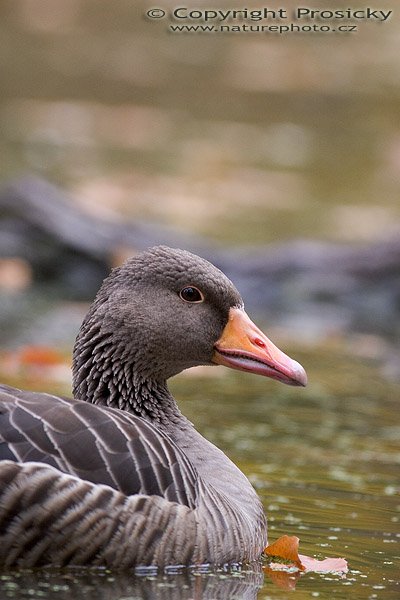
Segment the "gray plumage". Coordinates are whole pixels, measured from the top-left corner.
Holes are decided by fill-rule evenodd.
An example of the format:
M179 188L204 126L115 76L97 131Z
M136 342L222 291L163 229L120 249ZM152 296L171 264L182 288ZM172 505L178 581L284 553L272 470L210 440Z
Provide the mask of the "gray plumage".
M214 346L227 322L230 307L242 307L241 297L233 285L218 269L201 259L184 251L158 247L139 255L113 271L103 284L81 327L74 350L74 400L0 386L0 564L8 566L79 565L90 564L126 568L136 565L159 565L250 561L257 558L266 544L266 522L261 504L248 480L220 450L203 438L180 412L167 387L166 380L187 367L211 363ZM203 292L204 302L184 302L178 293L186 286L194 286Z

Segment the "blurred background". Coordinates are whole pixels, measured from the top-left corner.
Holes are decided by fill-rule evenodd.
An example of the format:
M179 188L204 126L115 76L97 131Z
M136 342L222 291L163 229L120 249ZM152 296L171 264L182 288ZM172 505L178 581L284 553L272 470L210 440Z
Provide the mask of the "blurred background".
M398 246L400 226L400 102L400 26L395 14L383 24L373 19L357 21L357 33L209 33L175 34L168 30L169 18L155 20L144 16L153 2L121 0L3 0L0 9L0 120L2 133L0 140L1 230L0 286L6 292L0 317L8 339L29 339L20 292L31 296L29 324L41 309L41 303L54 297L89 301L109 268L145 245L163 242L198 250L225 268L242 289L245 300L278 323L283 313L297 333L314 337L354 328L370 333L400 334L398 325L400 300ZM378 243L376 251L349 256L320 244L294 246L273 281L268 279L293 240L328 242L364 249ZM244 249L253 251L253 261L244 262L246 271L266 260L265 272L246 282L239 273ZM361 287L354 271L381 256L373 272L365 272ZM296 271L313 269L320 256L320 269L296 283ZM220 2L216 9L243 8L240 2ZM307 4L324 10L339 8L325 1ZM243 250L224 261L218 250ZM60 199L55 188L42 188L46 180L68 195ZM298 3L288 0L285 5L289 19ZM398 243L394 257L392 248L379 246L381 241ZM162 0L162 8L168 13L176 3ZM211 8L201 0L188 8ZM117 227L137 223L135 232ZM48 335L41 325L32 335ZM260 8L257 2L247 2L248 9ZM284 244L270 252L266 245ZM390 261L390 274L381 275ZM312 21L322 26L333 21ZM27 175L43 179L26 181ZM352 8L365 7L357 1ZM362 306L357 316L357 300Z
M3 181L32 171L72 192L74 200L87 211L110 218L149 218L228 244L254 244L303 237L358 243L381 239L399 232L400 140L399 124L400 26L396 14L384 23L359 21L357 34L307 33L281 35L261 33L175 34L168 32L168 19L150 20L143 16L153 2L122 0L3 0L1 7L1 147L0 176ZM220 0L217 8L241 8L241 2ZM306 4L321 8L338 8L325 0ZM202 0L185 4L202 8L209 6ZM167 11L177 3L161 0L162 7ZM288 11L299 4L290 0L284 4ZM365 7L363 2L353 2L352 8ZM259 7L258 2L246 2L247 7Z
M146 10L156 7L169 11L179 2L132 0L2 0L0 7L0 373L3 380L21 386L70 393L70 351L82 317L109 268L146 246L161 243L192 249L215 262L232 278L242 293L249 311L279 345L299 359L309 372L310 386L304 392L267 384L263 380L221 370L193 373L172 383L186 413L212 441L222 445L251 478L266 505L272 535L297 533L303 542L303 552L347 556L354 569L351 579L334 585L353 585L357 598L373 598L377 584L381 598L396 598L393 553L396 543L399 426L393 418L398 412L400 365L400 21L393 1L377 7L395 11L385 23L359 20L357 33L170 33L167 19L145 19ZM198 9L239 9L245 7L238 0L192 1L181 4ZM327 577L322 590L319 580L306 584L306 593L332 598L334 591ZM306 6L329 10L348 7L347 3L309 0ZM300 3L272 1L268 9L295 9ZM365 3L353 0L350 7L365 9ZM245 8L260 8L260 3L249 0Z
M385 341L397 342L400 337L400 126L400 24L395 14L382 24L373 19L349 21L359 27L357 33L171 33L168 18L151 20L144 15L154 2L122 0L3 0L0 9L0 132L0 248L1 324L4 331L3 344L56 343L69 349L85 308L58 305L58 300L90 301L109 268L141 248L160 242L196 250L225 269L241 290L249 307L270 323L295 337L315 342L354 331L371 337L355 339L355 347L384 359L388 373L397 375L397 358L388 362ZM216 9L244 8L236 1L220 1ZM326 10L339 8L325 1L306 5ZM289 20L298 4L290 0L285 3ZM168 13L177 4L163 0L160 7ZM190 8L210 8L206 2L188 3ZM260 8L257 2L247 2L247 9ZM354 2L352 8L365 8L363 2ZM54 319L47 314L57 305ZM339 23L323 20L318 25ZM275 1L268 9L280 8ZM262 21L273 25L284 21Z

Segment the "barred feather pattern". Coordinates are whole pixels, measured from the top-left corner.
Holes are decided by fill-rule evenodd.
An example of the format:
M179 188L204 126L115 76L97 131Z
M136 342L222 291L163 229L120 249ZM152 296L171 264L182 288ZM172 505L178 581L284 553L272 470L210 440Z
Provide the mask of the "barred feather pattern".
M257 559L265 544L266 526L261 505L256 504L256 496L250 485L239 492L244 508L204 478L184 452L168 435L140 417L115 409L0 386L0 502L0 564L7 566L74 565L90 564L124 568L140 565L198 564L208 562L216 564ZM228 475L233 464L225 456Z
M31 567L49 564L62 566L88 564L124 568L140 564L187 564L195 556L196 522L194 511L185 506L170 502L161 497L138 495L128 497L106 485L94 484L60 472L53 467L32 462L22 464L4 460L1 467L2 492L0 498L1 515L0 526L0 559L1 565Z

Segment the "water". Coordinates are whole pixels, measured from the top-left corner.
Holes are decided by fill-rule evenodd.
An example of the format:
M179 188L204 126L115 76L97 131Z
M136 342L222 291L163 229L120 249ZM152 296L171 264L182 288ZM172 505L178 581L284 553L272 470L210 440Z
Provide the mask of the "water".
M349 573L345 576L312 573L277 578L256 565L230 571L206 569L172 571L160 574L153 570L127 573L85 569L4 572L0 577L0 597L9 598L143 599L245 599L270 600L292 597L291 587L295 587L296 598L346 598L391 600L399 597L399 576L400 542L398 485L399 481L399 428L396 416L400 386L385 381L373 365L361 362L336 350L321 348L316 351L290 351L307 367L310 383L306 389L290 388L255 376L232 372L222 368L195 370L174 380L171 386L185 413L209 439L225 450L249 477L262 499L269 518L269 537L271 542L285 534L300 537L300 553L319 558L343 556L349 561Z

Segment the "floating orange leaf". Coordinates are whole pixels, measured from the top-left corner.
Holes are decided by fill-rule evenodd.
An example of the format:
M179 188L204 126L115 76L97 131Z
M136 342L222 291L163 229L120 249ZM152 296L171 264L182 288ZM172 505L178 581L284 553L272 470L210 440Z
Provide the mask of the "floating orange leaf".
M323 560L319 560L303 555L298 554L299 540L296 536L290 536L284 535L275 542L264 549L264 554L271 558L280 562L270 562L267 569L289 569L295 567L300 571L305 572L319 572L342 573L346 573L348 569L347 561L342 558L327 558ZM284 561L283 565L280 561Z
M264 549L264 554L265 554L271 557L276 557L288 561L298 567L299 570L305 570L301 563L298 553L299 543L299 539L295 536L290 536L284 535L276 541Z

